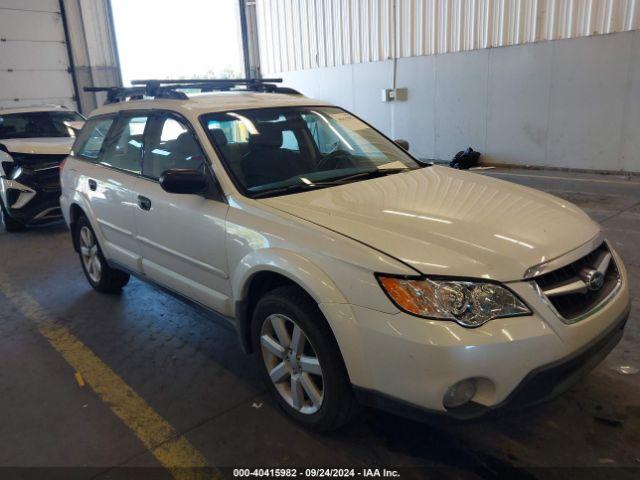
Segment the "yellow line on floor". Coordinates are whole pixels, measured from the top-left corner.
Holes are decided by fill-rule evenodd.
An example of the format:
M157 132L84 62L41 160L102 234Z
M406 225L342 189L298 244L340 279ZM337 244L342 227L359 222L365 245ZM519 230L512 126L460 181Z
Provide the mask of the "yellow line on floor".
M157 413L130 387L64 326L59 325L31 295L14 287L5 273L0 270L0 290L21 312L25 316L35 323L39 331L102 400L140 440L162 465L169 470L176 479L219 478L219 473L213 469L208 471L206 458L185 438L179 435L169 423Z
M75 377L77 382L80 387L84 387L86 385L82 376L79 372L75 372Z
M553 180L566 181L589 182L595 183L618 184L630 186L640 186L640 182L628 181L620 181L596 179L580 178L573 178L558 176L541 175L531 174L524 174L496 171L489 171L485 172L479 172L488 175L496 175L520 177L533 178L549 179Z

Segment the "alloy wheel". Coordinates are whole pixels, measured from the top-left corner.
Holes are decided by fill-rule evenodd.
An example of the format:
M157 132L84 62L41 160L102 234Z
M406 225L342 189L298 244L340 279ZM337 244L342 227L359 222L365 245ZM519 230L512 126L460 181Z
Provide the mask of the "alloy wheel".
M302 328L286 315L280 314L272 314L265 319L262 325L260 341L263 359L271 380L282 398L294 409L300 413L310 415L315 413L321 408L324 397L324 385L322 371L317 354Z
M80 252L83 264L88 275L92 281L96 284L100 282L102 274L102 265L98 253L98 246L93 233L87 226L83 226L80 230Z

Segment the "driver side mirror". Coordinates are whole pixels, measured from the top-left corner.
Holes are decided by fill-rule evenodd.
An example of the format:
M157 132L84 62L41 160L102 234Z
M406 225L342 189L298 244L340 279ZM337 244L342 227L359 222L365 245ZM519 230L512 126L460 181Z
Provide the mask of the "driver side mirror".
M207 177L200 170L184 169L171 169L163 172L159 180L161 186L167 193L184 194L200 194L206 191L207 187Z
M395 143L399 146L406 151L409 151L410 145L408 141L403 139L395 139L394 142Z

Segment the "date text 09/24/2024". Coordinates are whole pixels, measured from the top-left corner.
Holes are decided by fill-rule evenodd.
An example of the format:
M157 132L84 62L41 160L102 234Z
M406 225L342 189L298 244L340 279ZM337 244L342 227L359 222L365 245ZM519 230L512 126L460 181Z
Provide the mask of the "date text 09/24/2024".
M303 478L353 478L357 477L370 478L400 478L398 470L382 468L363 468L359 469L347 468L307 468L303 470L294 468L266 468L264 469L234 469L233 474L234 478L253 477L294 478L298 477Z

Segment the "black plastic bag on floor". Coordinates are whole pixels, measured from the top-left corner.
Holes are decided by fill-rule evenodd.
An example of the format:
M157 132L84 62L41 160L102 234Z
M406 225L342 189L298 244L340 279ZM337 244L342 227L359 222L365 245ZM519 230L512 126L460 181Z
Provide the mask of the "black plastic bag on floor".
M477 166L479 162L481 154L475 151L470 147L463 151L460 151L455 155L453 159L449 164L450 167L460 169L468 169L472 167Z

